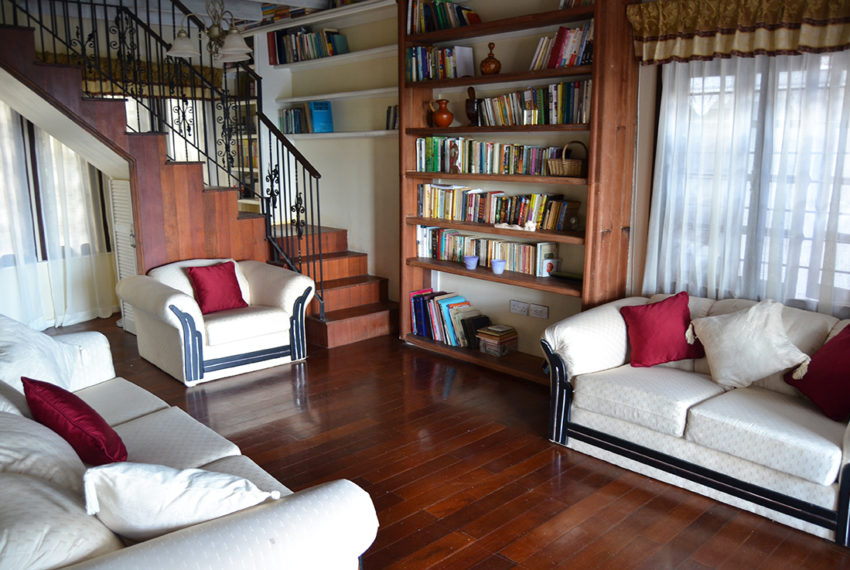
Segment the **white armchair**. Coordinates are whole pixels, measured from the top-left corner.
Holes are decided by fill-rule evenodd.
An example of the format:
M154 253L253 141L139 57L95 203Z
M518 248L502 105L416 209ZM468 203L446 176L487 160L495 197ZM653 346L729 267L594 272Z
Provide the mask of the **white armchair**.
M305 310L314 293L315 285L311 278L282 268L255 261L235 262L237 280L247 307L203 315L194 295L187 268L211 265L232 260L220 259L197 259L175 262L150 270L147 274L121 279L116 288L118 296L133 307L140 355L188 386L224 377L304 359L306 355Z

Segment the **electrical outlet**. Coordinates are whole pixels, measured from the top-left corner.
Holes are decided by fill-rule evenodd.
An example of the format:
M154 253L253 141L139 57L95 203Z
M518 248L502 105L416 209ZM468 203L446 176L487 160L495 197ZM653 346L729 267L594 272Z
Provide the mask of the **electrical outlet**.
M510 312L513 313L523 315L528 315L529 311L529 303L516 300L510 300Z
M547 319L549 314L549 310L548 306L533 304L529 304L529 316L537 318Z

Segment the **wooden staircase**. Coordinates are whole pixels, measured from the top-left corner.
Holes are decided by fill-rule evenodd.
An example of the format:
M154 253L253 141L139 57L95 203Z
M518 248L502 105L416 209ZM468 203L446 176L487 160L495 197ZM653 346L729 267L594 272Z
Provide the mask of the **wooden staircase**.
M313 274L321 271L324 279L325 321L319 319L319 303L314 299L308 308L308 316L306 324L308 344L331 348L385 335L396 335L398 330L398 304L387 300L388 282L386 278L368 275L368 257L365 253L350 251L348 247L347 230L325 227L320 229L308 228L301 240L321 240L322 260L304 258L302 271L315 279L319 276ZM279 239L287 244L289 251L297 251L297 237Z

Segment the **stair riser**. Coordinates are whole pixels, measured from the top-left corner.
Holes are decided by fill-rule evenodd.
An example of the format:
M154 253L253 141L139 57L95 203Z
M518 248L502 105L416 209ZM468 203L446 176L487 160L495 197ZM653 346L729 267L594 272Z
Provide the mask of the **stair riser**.
M375 337L396 334L397 330L396 324L397 320L390 309L344 320L324 323L313 318L308 318L306 322L308 343L328 348L332 348L345 345Z
M326 288L324 292L325 308L326 312L356 307L357 306L378 303L387 300L387 280L383 280L336 288ZM308 308L308 314L319 314L319 302L313 298Z
M329 258L324 259L319 263L305 262L301 269L303 273L315 279L318 279L320 265L322 270L321 274L325 281L366 274L368 269L368 257L364 254L359 255Z
M324 231L320 234L321 238L310 235L304 236L300 240L296 237L282 238L276 239L283 251L291 252L296 255L298 251L304 252L311 251L316 247L314 240L318 241L321 246L321 250L323 254L346 252L348 248L347 235L347 230L336 230L332 231Z

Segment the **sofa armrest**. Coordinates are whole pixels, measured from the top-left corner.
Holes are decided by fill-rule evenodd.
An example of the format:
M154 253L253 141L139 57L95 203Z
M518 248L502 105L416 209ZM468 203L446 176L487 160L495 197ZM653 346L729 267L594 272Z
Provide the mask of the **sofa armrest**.
M644 297L629 297L604 304L561 320L545 329L543 336L553 351L563 358L567 381L579 374L591 373L616 367L625 363L628 351L628 341L625 323L619 311L620 307L648 304L648 299Z
M351 481L338 480L312 487L277 500L149 540L70 567L76 569L115 569L167 568L173 569L222 568L291 568L296 569L357 567L357 559L373 542L377 532L378 522L374 507L368 494Z
M116 292L121 299L133 306L134 310L143 312L178 329L182 327L177 315L169 308L173 306L192 317L198 330L204 333L202 313L195 299L179 290L164 284L151 277L143 275L137 275L121 279L116 286Z
M304 303L305 308L315 292L315 283L310 277L284 268L252 260L238 262L240 268L248 283L251 299L250 304L277 307L291 312L297 300L310 287L310 292Z
M111 379L116 376L108 338L99 332L82 332L57 335L53 337L57 341L73 347L77 350L78 356L71 374L69 390L76 391Z

